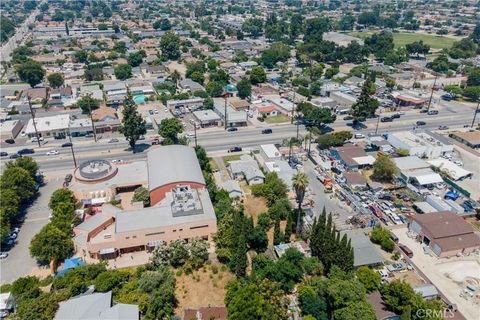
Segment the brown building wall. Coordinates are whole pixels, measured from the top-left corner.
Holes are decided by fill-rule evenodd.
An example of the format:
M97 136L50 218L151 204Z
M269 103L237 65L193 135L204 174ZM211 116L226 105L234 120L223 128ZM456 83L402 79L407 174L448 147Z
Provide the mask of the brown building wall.
M165 198L166 193L171 191L177 186L187 185L193 188L198 189L204 188L206 186L203 184L193 182L183 181L181 182L177 182L158 187L151 191L150 192L150 205L153 206Z

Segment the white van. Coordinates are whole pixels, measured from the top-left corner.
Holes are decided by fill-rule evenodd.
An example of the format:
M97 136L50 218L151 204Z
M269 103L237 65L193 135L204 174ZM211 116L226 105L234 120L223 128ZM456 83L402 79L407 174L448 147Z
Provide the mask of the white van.
M364 135L360 133L356 133L354 136L355 139L363 139L366 137Z

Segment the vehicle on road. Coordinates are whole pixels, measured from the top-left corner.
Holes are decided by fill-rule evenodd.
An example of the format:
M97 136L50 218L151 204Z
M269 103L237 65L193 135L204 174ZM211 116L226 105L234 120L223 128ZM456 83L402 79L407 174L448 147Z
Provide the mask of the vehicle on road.
M7 152L0 152L0 157L4 157L9 155L8 154Z
M16 159L22 156L18 154L12 154L8 157L11 159Z
M354 116L349 115L345 117L344 116L343 120L347 121L355 119L352 117Z
M416 125L418 126L422 126L426 125L426 122L424 121L416 121Z
M64 147L71 147L73 144L70 142L66 142L68 143L64 143L60 146L63 148Z
M398 119L402 116L401 115L397 113L398 114L394 114L390 117L393 119Z
M232 147L227 151L230 152L240 152L242 151L242 147L238 146L234 146L236 147Z
M94 136L93 133L89 133L85 134L85 137L93 137Z
M19 155L27 154L31 154L35 153L34 149L29 148L25 148L20 150L16 153Z
M119 142L119 139L113 138L109 140L108 143L115 143Z
M45 154L48 155L57 155L60 153L56 150L52 150L50 151L49 151Z
M10 144L15 144L15 140L13 139L7 139L6 138L5 143Z
M441 96L441 99L445 101L450 101L454 98L449 94L445 94Z
M427 114L430 115L438 115L439 111L437 110L429 110Z
M381 120L381 122L393 122L393 119L390 117L382 117Z
M354 136L355 139L361 139L365 138L365 135L364 135L360 133L356 133Z
M440 130L448 130L449 128L449 127L445 125L441 125L437 128Z
M191 133L186 133L185 136L187 138L194 138L195 137L195 133L189 132Z
M228 132L231 132L238 131L238 128L234 127L230 127L229 128L228 127L226 131Z
M0 259L6 259L8 256L8 252L0 252Z
M32 144L33 142L44 141L44 138L42 137L38 137L38 140L37 137L32 137L31 140Z
M398 245L401 250L405 253L407 257L412 258L413 256L413 252L406 246L402 244L400 244Z
M272 129L268 128L264 128L266 129L262 129L261 133L264 134L269 134L273 133Z

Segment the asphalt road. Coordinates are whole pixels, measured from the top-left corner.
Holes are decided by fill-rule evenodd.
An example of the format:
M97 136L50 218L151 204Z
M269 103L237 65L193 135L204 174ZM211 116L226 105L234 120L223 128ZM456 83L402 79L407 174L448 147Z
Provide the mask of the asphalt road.
M39 196L33 204L27 210L24 223L21 227L16 241L16 245L9 251L9 255L6 259L0 260L0 284L10 283L20 277L28 275L32 272L37 265L36 261L29 255L29 248L30 242L34 235L38 233L43 226L48 223L48 218L50 211L48 204L51 194L57 189L61 187L62 183L62 179L52 179L39 189Z

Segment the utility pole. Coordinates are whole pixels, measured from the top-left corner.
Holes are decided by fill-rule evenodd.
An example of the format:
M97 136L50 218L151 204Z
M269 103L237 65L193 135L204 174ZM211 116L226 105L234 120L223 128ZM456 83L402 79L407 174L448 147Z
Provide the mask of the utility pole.
M427 114L430 108L433 95L434 88L436 85L436 83L438 76L435 76L434 83L432 87L431 93L427 109Z
M37 142L39 147L41 147L38 131L36 126L35 117L35 112L34 114L33 109L31 103L31 98L28 94L28 102L31 115L36 137Z
M90 117L92 128L94 139L95 142L97 142L96 132L94 124L92 112L91 99L91 92L87 93L88 100L88 104Z
M225 131L227 128L227 101L228 95L229 94L225 93L224 98L225 102L224 106L224 110L225 116L224 114L225 121L224 125Z
M197 144L197 123L194 123L194 135L195 147L196 149L198 145Z
M479 111L480 105L480 99L479 101L476 108L474 112L475 112L474 115L471 126L473 129L475 121L476 120L476 116Z
M377 120L375 132L375 136L377 134L379 125L381 112L378 114Z
M69 122L68 131L69 131L68 134L70 145L72 156L74 164L75 169L77 169L77 165L75 156L73 146L72 140L71 137L70 124Z
M294 118L294 112L296 104L295 105L295 100L296 96L295 95L295 91L293 91L293 105L291 115L291 124L293 124Z

